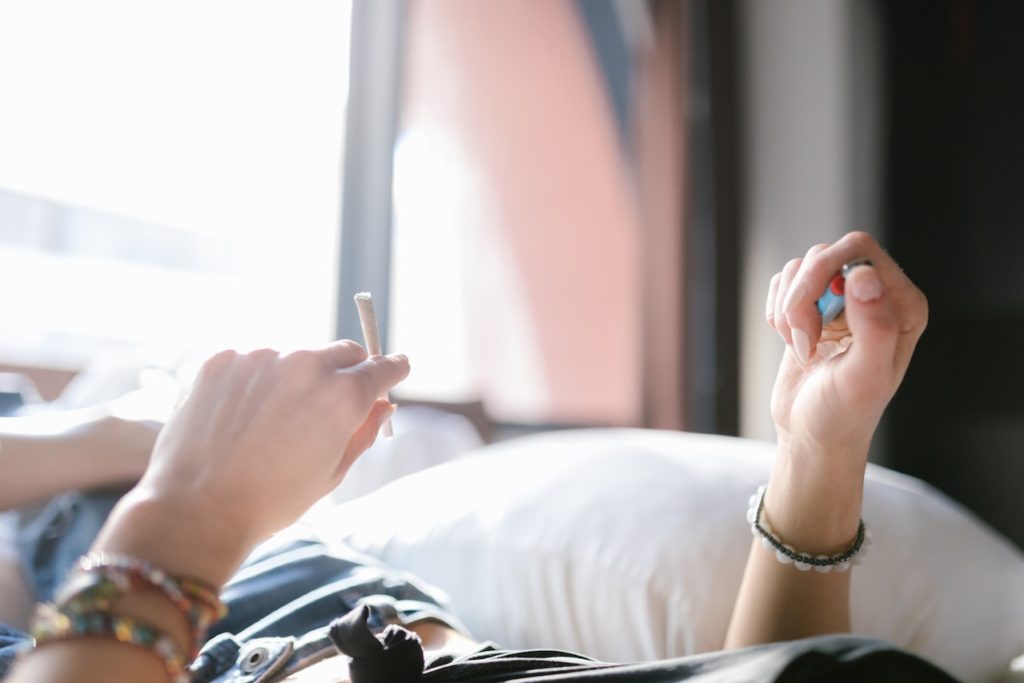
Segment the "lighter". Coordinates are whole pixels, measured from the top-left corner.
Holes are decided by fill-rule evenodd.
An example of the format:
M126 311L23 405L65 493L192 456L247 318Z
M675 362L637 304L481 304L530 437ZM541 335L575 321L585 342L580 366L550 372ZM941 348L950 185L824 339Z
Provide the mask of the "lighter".
M844 265L839 273L832 280L821 297L817 300L817 307L822 316L822 325L828 324L837 318L844 309L845 301L844 291L845 279L853 268L863 265L872 265L869 260L864 259L850 262Z

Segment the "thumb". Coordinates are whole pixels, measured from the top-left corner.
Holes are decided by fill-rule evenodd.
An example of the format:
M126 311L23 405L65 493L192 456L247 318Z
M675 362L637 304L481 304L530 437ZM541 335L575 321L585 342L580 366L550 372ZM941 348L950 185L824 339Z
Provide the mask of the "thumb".
M864 264L851 270L845 281L845 311L846 319L853 341L847 355L851 373L849 387L873 393L883 390L887 393L892 384L895 370L895 356L899 339L900 327L896 310L875 268Z

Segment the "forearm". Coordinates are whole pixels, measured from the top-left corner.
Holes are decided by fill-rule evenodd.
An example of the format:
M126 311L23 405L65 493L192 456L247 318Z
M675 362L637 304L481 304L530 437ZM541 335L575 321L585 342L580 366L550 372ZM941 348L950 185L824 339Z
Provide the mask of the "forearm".
M137 481L146 468L160 424L156 422L130 420L114 417L101 408L86 409L13 418L0 418L0 470L4 475L0 482L0 510L13 508L47 498L61 492Z
M927 303L923 295L877 243L864 233L850 233L835 243L814 245L803 258L792 259L770 280L765 310L766 323L787 343L771 398L771 412L779 437L779 450L763 502L761 527L754 525L755 538L726 638L726 646L735 647L850 630L850 561L863 551L859 525L868 447L886 406L902 380L914 348L927 322ZM843 315L825 320L817 303L823 292L843 295ZM772 532L762 531L766 520Z
M801 553L811 555L836 555L849 549L858 533L867 447L854 452L810 455L798 453L783 445L779 450L766 493L762 521L768 520L775 536ZM798 571L792 564L780 564L774 552L763 547L759 537L753 543L726 639L728 648L850 631L849 589L851 572Z
M139 473L115 453L96 450L72 432L50 436L0 436L0 472L4 473L0 481L0 510L7 510L43 500L60 493L79 488L88 488L125 481L132 481Z

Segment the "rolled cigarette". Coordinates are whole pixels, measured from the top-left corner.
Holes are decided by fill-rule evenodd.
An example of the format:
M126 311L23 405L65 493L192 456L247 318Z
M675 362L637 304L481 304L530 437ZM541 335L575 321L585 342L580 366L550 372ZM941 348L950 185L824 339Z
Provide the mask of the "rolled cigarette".
M371 294L367 292L361 292L354 295L354 300L358 310L362 330L367 352L371 355L383 355L379 334L379 328ZM394 436L390 419L381 427L385 438Z

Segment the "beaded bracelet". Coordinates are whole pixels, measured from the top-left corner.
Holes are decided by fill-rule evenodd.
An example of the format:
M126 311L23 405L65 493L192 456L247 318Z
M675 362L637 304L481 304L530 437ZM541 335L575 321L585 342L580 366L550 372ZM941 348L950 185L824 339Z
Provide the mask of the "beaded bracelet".
M38 606L31 630L37 647L51 643L91 637L105 638L142 648L158 657L163 664L172 683L189 683L190 677L186 670L186 660L172 639L147 623L138 620L97 611L88 613L70 614L53 605L44 604Z
M226 615L226 609L219 598L216 588L197 579L186 577L176 577L146 561L133 557L100 551L90 553L79 559L76 568L81 571L115 571L142 581L163 592L174 601L190 600L208 608L218 619Z
M860 519L855 540L850 548L841 554L831 555L821 554L814 556L795 551L792 546L785 544L773 533L768 521L761 519L766 491L766 485L761 485L749 500L750 506L747 513L747 519L754 537L760 537L764 548L774 551L776 559L783 564L792 564L800 571L808 571L812 568L819 573L827 573L833 570L839 573L847 571L850 567L861 564L872 544L871 534L864 522Z
M226 609L213 588L197 580L177 578L145 561L136 558L100 552L82 557L56 596L56 604L68 614L83 614L109 611L115 598L133 590L146 589L156 590L168 598L183 614L194 637L190 654L194 657L209 625L226 615Z
M68 579L57 595L56 604L65 605L88 594L90 600L99 602L112 600L117 595L141 588L148 588L160 592L178 607L187 618L192 629L198 631L205 631L211 623L226 616L227 611L214 588L196 579L176 577L145 561L132 557L101 552L94 552L80 558Z

